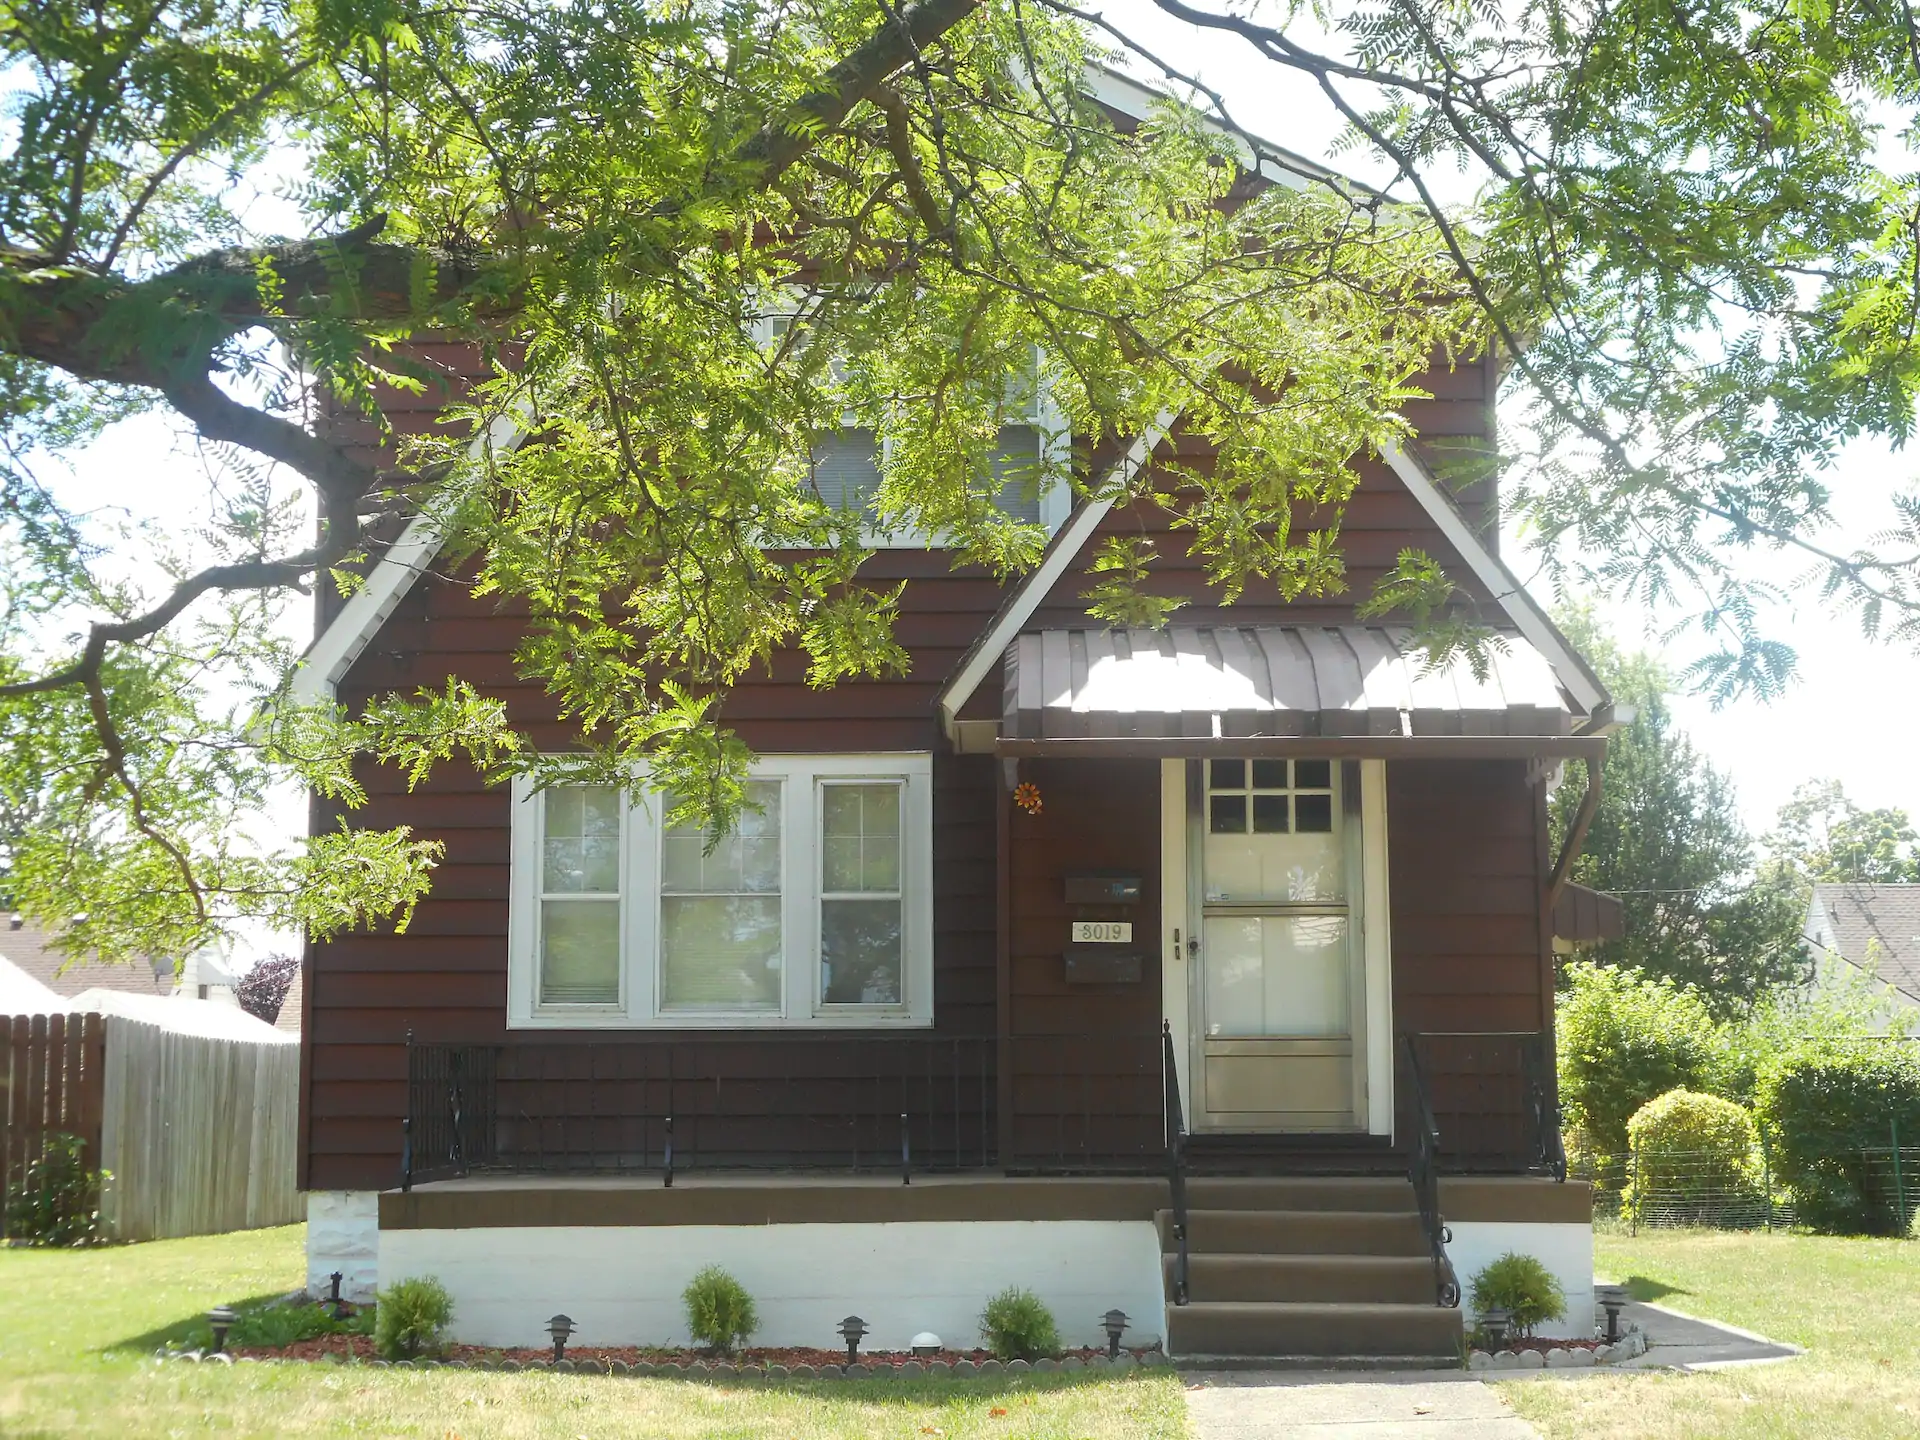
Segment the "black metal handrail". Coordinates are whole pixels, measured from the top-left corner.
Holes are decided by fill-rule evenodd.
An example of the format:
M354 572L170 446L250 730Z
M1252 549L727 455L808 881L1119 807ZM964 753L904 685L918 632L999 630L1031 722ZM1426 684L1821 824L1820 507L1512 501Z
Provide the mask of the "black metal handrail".
M1409 1040L1418 1053L1443 1138L1441 1167L1452 1172L1533 1173L1564 1181L1566 1170L1550 1035L1537 1031L1515 1032L1426 1032L1413 1034Z
M483 1170L558 1173L657 1174L665 1185L692 1169L898 1171L903 1184L920 1172L995 1168L1036 1173L1156 1174L1166 1163L1162 1061L1153 1031L1005 1036L816 1031L800 1035L635 1036L614 1040L530 1039L502 1045L410 1044L402 1185ZM1018 1079L1012 1116L997 1112L1002 1045Z
M1164 1076L1167 1161L1170 1195L1172 1232L1175 1245L1174 1304L1182 1307L1188 1303L1189 1277L1188 1215L1185 1180L1186 1158L1186 1130L1177 1067L1175 1046L1169 1022L1162 1022L1162 1064Z
M1460 1283L1445 1249L1452 1237L1441 1215L1439 1191L1440 1134L1413 1036L1402 1036L1405 1074L1412 1106L1412 1123L1408 1146L1409 1175L1433 1263L1437 1305L1443 1308L1457 1308L1460 1302Z

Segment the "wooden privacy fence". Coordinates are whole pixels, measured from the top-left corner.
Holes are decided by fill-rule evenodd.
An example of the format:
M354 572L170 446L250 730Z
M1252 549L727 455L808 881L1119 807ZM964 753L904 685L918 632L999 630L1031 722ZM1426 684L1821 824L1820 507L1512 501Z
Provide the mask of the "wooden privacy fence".
M76 1015L0 1018L0 1096L0 1153L7 1161L1 1185L12 1184L49 1134L76 1133L87 1145L87 1162L112 1174L101 1199L105 1233L113 1239L138 1241L296 1222L304 1213L296 1182L298 1045L187 1035L119 1016Z
M81 1138L89 1167L100 1165L104 1092L106 1019L96 1014L0 1017L0 1237L6 1234L6 1215L27 1168L41 1153L48 1136L67 1134Z

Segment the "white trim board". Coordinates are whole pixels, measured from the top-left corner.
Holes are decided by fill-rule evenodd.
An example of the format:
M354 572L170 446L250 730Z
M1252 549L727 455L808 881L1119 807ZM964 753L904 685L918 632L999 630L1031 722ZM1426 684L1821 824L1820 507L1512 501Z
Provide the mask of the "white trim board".
M381 555L359 587L304 654L293 675L290 690L294 699L306 704L331 703L337 686L440 551L445 537L437 514L424 510L412 518L397 539ZM529 408L524 401L510 415L499 416L468 444L467 459L477 459L488 446L511 452L524 437Z
M1480 539L1425 465L1397 442L1388 439L1380 448L1384 459L1526 639L1547 658L1563 684L1589 719L1611 701L1606 689L1525 590L1518 578Z
M1008 646L1092 538L1122 490L1131 483L1169 433L1178 416L1175 411L1165 409L1131 443L1057 534L1036 568L1025 577L1003 603L986 630L968 650L955 674L941 689L938 700L943 728L949 739L955 740L958 715Z

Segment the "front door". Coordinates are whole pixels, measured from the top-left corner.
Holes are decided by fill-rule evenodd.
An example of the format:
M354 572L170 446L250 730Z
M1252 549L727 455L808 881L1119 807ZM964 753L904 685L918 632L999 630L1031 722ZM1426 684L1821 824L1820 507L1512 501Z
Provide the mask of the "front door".
M1198 949L1189 972L1194 1120L1204 1130L1343 1131L1367 1128L1367 990L1363 949L1358 939L1358 890L1361 874L1359 765L1324 759L1211 759L1188 767L1190 855L1198 862L1195 876Z

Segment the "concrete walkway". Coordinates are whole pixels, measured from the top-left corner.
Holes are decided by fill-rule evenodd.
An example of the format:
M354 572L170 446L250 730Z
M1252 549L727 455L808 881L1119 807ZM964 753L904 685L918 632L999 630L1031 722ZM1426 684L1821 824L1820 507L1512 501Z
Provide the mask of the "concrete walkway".
M1186 1402L1200 1440L1539 1440L1537 1430L1512 1412L1495 1391L1464 1372L1419 1372L1400 1376L1392 1374L1238 1372L1189 1375Z
M1786 1360L1804 1353L1799 1347L1720 1322L1697 1319L1656 1304L1633 1301L1623 1311L1623 1322L1638 1326L1648 1337L1648 1352L1615 1368L1625 1369L1675 1369L1691 1371Z

